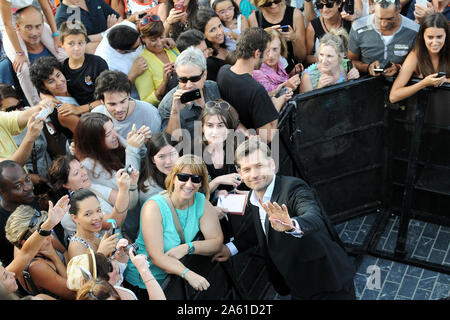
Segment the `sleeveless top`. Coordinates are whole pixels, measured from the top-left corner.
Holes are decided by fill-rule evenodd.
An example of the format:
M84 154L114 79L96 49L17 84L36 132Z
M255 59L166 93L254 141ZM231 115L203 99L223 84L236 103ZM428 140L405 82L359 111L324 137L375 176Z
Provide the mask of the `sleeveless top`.
M227 36L225 36L225 42L227 47L227 51L234 51L236 50L236 46L237 40L231 38ZM241 28L241 21L242 23L241 15L239 14L236 19L237 21L237 26L236 28L231 30L232 31L236 34L239 35L240 35L242 31ZM224 33L228 33L230 31L230 29L224 26L223 29L224 29Z
M278 24L282 26L285 25L289 25L294 29L294 8L286 5L285 13L281 21L277 23L272 24L265 19L261 11L256 11L255 13L258 24L258 26L264 29ZM291 71L297 62L297 58L295 57L292 42L287 42L288 53L287 60L289 65L285 68L287 73Z
M311 24L313 28L315 33L314 38L314 42L315 44L313 54L318 50L319 43L322 36L326 34L326 32L323 27L319 17L312 20L311 19ZM351 27L351 22L346 20L342 20L343 22L342 26L349 34Z
M313 87L313 89L317 89L318 84L320 76L322 75L317 66L317 63L314 63L304 70L304 73L308 74L310 78L311 83ZM335 84L341 83L347 80L346 71L346 63L349 59L343 59L341 63L340 70L340 74L339 78Z
M79 242L83 244L87 248L92 249L93 252L96 252L85 240L74 235L73 236L69 238L69 243L72 242ZM98 234L95 234L100 240L101 238Z
M186 243L192 241L199 231L199 226L200 220L203 215L205 202L205 195L199 192L194 195L194 204L184 210L175 209L177 213L183 230ZM163 238L164 252L166 252L182 243L174 224L171 211L169 207L161 194L157 194L146 201L152 200L156 202L160 210L162 220L163 232ZM149 263L151 272L157 281L161 284L167 275L164 271L154 265L150 259L146 249L142 229L142 220L141 222L139 234L135 242L139 247L138 254L145 254ZM125 274L125 280L134 286L146 289L145 285L138 271L129 259Z

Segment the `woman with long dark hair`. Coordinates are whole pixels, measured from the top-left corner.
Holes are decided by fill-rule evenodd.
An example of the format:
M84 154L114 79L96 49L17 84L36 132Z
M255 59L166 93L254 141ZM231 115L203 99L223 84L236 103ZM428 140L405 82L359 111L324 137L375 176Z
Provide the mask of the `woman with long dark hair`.
M141 170L138 183L140 207L144 204L147 199L159 192L165 189L165 179L172 169L179 156L175 146L177 142L172 140L170 136L164 132L153 134L152 136L146 145L147 147L147 153L141 164Z
M408 55L404 62L400 71L391 89L390 96L390 101L393 103L407 98L413 95L425 87L433 86L437 87L448 81L449 83L450 71L449 28L446 17L440 13L433 13L426 17L419 30L414 48ZM422 78L422 80L412 85L407 85L412 76ZM439 76L438 72L444 72L446 75Z
M195 23L193 27L204 34L207 47L210 48L212 52L211 56L207 58L207 80L217 81L216 80L219 70L226 62L228 52L225 37L224 27L218 15L211 9L204 9L198 11Z

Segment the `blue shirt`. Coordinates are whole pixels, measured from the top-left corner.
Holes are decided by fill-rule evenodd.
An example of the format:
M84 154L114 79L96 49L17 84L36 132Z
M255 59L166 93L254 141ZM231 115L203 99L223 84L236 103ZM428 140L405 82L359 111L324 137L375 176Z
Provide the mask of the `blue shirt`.
M37 54L33 54L28 52L28 57L31 65L37 59L41 57L48 56L54 57L53 56L49 50L45 47L44 46L44 50L40 53Z

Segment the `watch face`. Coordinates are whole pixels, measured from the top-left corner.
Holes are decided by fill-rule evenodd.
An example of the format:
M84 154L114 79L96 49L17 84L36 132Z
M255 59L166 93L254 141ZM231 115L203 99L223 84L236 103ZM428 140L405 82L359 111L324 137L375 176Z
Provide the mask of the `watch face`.
M195 250L195 247L193 246L191 247L189 247L188 252L188 254L193 254Z

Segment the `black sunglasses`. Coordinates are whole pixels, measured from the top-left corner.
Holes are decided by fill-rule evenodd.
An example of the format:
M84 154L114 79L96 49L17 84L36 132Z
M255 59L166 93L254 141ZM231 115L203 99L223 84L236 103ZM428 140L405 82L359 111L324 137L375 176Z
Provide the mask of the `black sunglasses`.
M177 173L176 175L179 181L182 182L187 182L190 178L192 183L196 183L197 184L202 182L203 176L194 174L195 175L184 173Z
M213 100L215 101L208 101L205 106L209 108L220 108L226 110L228 110L230 108L230 104L224 101L219 101Z
M189 81L194 82L198 82L202 77L204 73L204 71L202 71L200 75L191 77L178 77L179 82L183 83L187 83Z
M14 111L23 107L24 107L24 102L23 100L19 100L19 101L16 105L8 107L5 110L5 112L9 112Z
M41 217L41 212L35 209L34 212L34 214L31 220L30 221L28 228L29 229L30 229L36 226L38 218Z
M272 0L274 1L267 2L260 6L263 7L269 7L273 5L271 4L277 4L281 3L282 0Z
M317 9L319 10L323 9L324 5L325 6L328 8L332 8L334 6L335 2L333 1L334 2L329 2L323 3L317 2L316 5Z
M141 19L139 24L141 28L145 26L151 22L156 22L161 21L158 15L146 15Z

